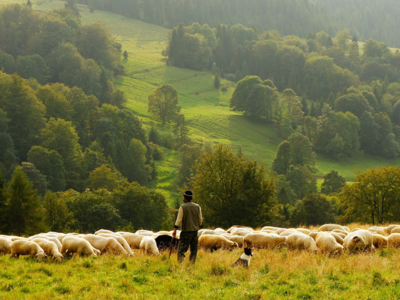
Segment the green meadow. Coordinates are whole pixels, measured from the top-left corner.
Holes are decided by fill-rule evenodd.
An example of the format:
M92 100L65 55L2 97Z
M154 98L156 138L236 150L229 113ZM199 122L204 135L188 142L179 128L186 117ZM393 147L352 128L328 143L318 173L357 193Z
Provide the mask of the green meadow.
M241 148L242 153L251 159L256 159L266 165L270 166L276 154L278 146L282 140L272 126L255 122L244 117L239 113L231 111L229 107L229 100L236 84L222 79L221 87L225 87L224 91L213 89L213 75L208 72L195 71L168 66L165 58L160 54L167 44L169 29L107 12L100 11L90 12L87 6L79 5L83 24L102 22L108 27L117 40L129 54L128 60L121 60L127 75L115 78L116 86L122 89L128 97L127 108L132 109L141 119L146 128L156 125L163 134L173 131L171 125L161 126L147 111L147 98L157 86L166 83L173 85L179 92L180 105L188 123L191 138L196 142L201 144L205 143L214 144L220 143L230 145L236 149ZM364 170L381 166L400 165L400 159L390 160L360 154L346 161L337 161L318 155L317 164L320 178L325 174L333 169L338 171L350 181L354 180L354 169ZM164 149L166 154L165 159L157 163L159 178L150 184L165 194L171 204L177 196L176 188L170 186L170 182L175 178L175 170L179 153L175 151ZM45 11L64 6L64 1L48 0L36 1L32 1L34 9ZM0 3L24 2L26 1L1 0Z
M298 251L290 252L285 249L277 250L256 250L248 269L233 268L232 264L240 257L242 250L230 251L219 251L212 253L200 251L197 262L194 266L187 262L179 266L174 253L169 260L167 254L156 257L145 256L137 252L135 257L130 258L104 255L100 257L90 258L76 257L64 260L59 265L46 261L40 263L28 258L13 259L8 256L0 256L0 296L1 300L30 299L38 300L51 299L330 299L396 299L400 298L399 250L382 250L372 254L344 255L338 258Z

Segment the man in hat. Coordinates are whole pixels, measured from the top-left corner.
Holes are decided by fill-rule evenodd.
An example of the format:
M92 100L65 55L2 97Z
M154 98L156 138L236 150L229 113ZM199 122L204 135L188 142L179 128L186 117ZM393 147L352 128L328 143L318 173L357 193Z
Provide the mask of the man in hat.
M185 255L190 245L190 260L193 264L195 261L197 256L198 246L198 232L202 224L202 216L201 207L197 204L192 202L193 194L191 191L186 191L183 195L183 201L185 202L179 209L178 216L174 228L173 237L176 238L176 231L181 225L181 230L178 249L178 261L181 262L184 260Z

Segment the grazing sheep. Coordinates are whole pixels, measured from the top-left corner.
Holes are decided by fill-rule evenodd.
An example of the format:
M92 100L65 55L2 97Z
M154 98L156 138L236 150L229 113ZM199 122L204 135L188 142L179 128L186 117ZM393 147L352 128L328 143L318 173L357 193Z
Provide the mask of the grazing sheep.
M97 231L96 230L95 235L97 235L102 233L106 233L115 234L115 232L109 230L103 229L101 229Z
M353 232L358 231L359 230L363 230L359 228L354 228L350 231Z
M277 229L281 229L279 227L269 226L265 226L260 230L263 231L267 230L276 231Z
M134 254L131 249L125 238L122 237L122 236L114 234L110 234L100 233L99 236L113 238L117 240L121 245L129 254L129 255L134 256Z
M207 229L209 230L205 229L207 230L202 230L201 235L221 235L221 232L216 232L218 231Z
M386 228L384 227L371 227L367 230L374 234L386 235L386 233L384 229ZM400 229L399 232L400 234Z
M334 232L329 232L329 234L330 234L335 238L336 242L342 245L343 245L344 241L344 240L341 236L340 237L338 233Z
M300 232L307 235L311 232L310 230L303 228L297 228L296 231Z
M11 248L12 240L8 238L4 237L0 237L0 255L10 254L11 252Z
M144 251L146 253L156 255L160 255L159 251L157 247L156 241L152 238L147 236L144 236L140 244L140 250Z
M139 230L134 233L145 236L151 236L155 233L153 231L145 230Z
M373 244L375 248L380 249L387 248L388 246L388 238L384 236L377 234L373 234Z
M127 233L122 236L126 241L132 250L133 249L140 249L140 245L141 241L142 240L144 236L142 235L135 234L131 233Z
M229 240L223 236L213 235L205 235L203 234L199 239L199 248L201 248L212 251L220 249L227 250L231 250L238 247L238 243Z
M244 236L254 231L253 229L249 228L235 228L229 232L233 235L242 236Z
M367 250L372 251L376 248L373 245L373 236L371 232L367 230L357 230L359 231L349 233L344 240L344 245L345 249L349 251L350 253L354 253L356 251L360 251Z
M345 236L349 235L348 234L348 232L343 230L338 229L335 229L331 231L333 232L343 234Z
M347 231L346 228L340 225L336 224L327 224L323 225L317 230L321 232L326 231L333 231L334 229L338 229L343 231Z
M302 233L294 229L289 229L284 231L280 233L279 232L279 236L286 237L291 236L289 235L299 233L303 234Z
M244 247L248 248L269 249L274 249L278 246L285 243L287 237L283 237L271 234L264 234L256 233L254 234L249 234L244 237Z
M315 239L316 243L316 245L320 250L322 253L326 253L330 255L339 255L343 254L343 251L344 247L338 243L336 241L334 237L330 234L326 232L319 232Z
M167 235L172 236L171 232L167 231L160 231L156 233L159 235Z
M396 233L400 233L400 227L395 227L393 228L392 228L391 232L390 230L391 234Z
M286 244L288 249L293 250L297 249L298 250L305 250L313 252L317 252L318 250L315 240L311 237L300 233L298 234L294 233L296 234L292 234L286 238Z
M319 232L317 231L312 231L307 235L313 238L315 240L317 235L318 235Z
M100 254L105 252L114 254L119 255L125 255L129 256L130 255L121 245L115 238L109 237L110 238L90 234L83 237L82 238L88 241L94 248L99 250Z
M11 257L18 257L21 255L28 255L32 258L36 257L39 261L43 259L46 255L43 249L36 243L31 241L23 240L15 240L11 245Z
M231 227L225 232L231 233L232 235L232 230L240 228L243 229L249 229L254 230L250 227L239 225L235 225Z
M44 251L47 256L51 256L57 262L61 262L61 260L63 257L63 256L59 251L57 245L53 242L46 239L41 238L37 238L33 240L32 241L38 244Z
M78 237L70 236L66 236L62 241L62 245L61 254L65 255L66 253L71 254L76 253L81 256L89 256L93 257L97 256L95 253L94 249L88 241L84 239ZM100 250L95 249L98 251Z
M389 235L388 240L388 248L399 248L400 246L400 233L393 233Z
M384 231L389 235L393 232L391 232L394 228L399 227L400 227L400 225L394 224L392 225L391 225L385 228Z
M227 239L232 240L230 241L235 242L237 243L239 248L242 248L244 244L244 237L242 236L232 236Z
M285 228L277 228L279 229L275 230L275 233L279 235L281 233L289 229ZM292 227L291 229L293 229Z

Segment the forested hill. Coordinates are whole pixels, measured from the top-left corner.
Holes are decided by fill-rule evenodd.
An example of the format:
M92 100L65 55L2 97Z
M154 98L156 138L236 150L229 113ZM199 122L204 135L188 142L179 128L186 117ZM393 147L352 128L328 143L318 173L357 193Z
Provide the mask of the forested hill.
M351 29L351 34L361 40L374 39L383 42L393 47L399 47L400 43L398 39L400 27L398 17L400 9L400 2L395 0L382 1L376 0L337 0L333 1L329 0L245 0L150 0L79 0L80 3L87 4L93 9L105 10L165 27L172 28L182 23L186 25L196 22L214 27L220 24L234 25L239 23L249 27L255 27L261 31L274 29L278 30L284 35L293 34L305 38L309 32L315 32L324 31L334 36L337 31L347 28Z

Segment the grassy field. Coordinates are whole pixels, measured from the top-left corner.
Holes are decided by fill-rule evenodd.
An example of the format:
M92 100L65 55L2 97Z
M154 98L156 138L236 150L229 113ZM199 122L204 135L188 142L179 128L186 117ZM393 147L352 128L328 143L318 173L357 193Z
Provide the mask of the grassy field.
M45 262L40 263L28 258L12 259L7 256L0 257L0 299L7 299L144 299L388 299L400 299L400 293L400 250L382 250L372 254L344 255L337 258L297 251L292 252L281 250L263 250L255 251L249 269L235 268L230 267L241 256L241 249L232 252L222 251L211 253L200 251L195 266L186 263L179 265L174 254L169 261L167 254L157 257L149 257L138 253L132 258L109 256L103 256L95 258L74 258L63 260L61 264Z
M116 85L124 91L129 99L127 107L133 110L142 120L147 129L154 123L163 132L171 131L170 126L161 126L147 111L147 97L159 85L165 83L173 85L179 91L179 101L188 123L191 137L195 142L216 144L221 143L230 145L237 149L241 147L242 153L252 159L257 159L269 167L274 158L279 144L282 140L271 126L256 123L229 109L229 100L234 88L234 83L222 80L222 86L227 88L226 93L213 88L213 77L210 73L176 68L167 65L165 59L161 54L167 43L168 29L107 12L97 11L91 14L87 6L79 5L83 24L100 21L108 27L119 42L123 45L123 50L128 50L129 60L121 60L126 69L126 76L116 78ZM350 181L354 180L354 169L364 170L381 166L400 165L400 159L394 160L359 155L344 162L335 161L318 155L317 163L320 177L333 169L338 171ZM175 177L176 160L178 153L174 151L168 151L165 160L157 163L159 174L159 179L151 184L166 195L170 203L178 196L174 188L169 187L169 181ZM34 9L45 11L64 6L64 1L52 0L32 1ZM0 0L0 4L18 2L13 0Z

